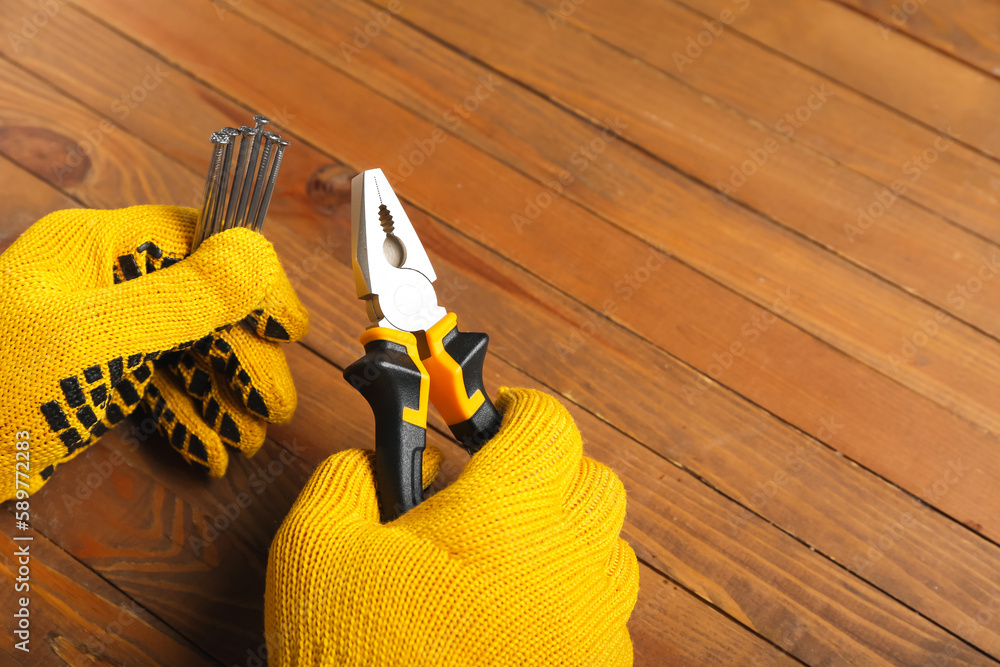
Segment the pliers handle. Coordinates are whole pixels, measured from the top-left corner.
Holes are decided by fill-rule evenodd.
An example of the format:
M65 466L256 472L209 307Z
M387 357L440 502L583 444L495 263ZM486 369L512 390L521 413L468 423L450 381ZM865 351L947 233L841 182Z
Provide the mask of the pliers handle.
M433 403L458 441L470 454L474 454L500 429L501 417L486 392L483 380L483 369L489 338L485 333L459 332L455 313L448 314L424 332L413 333L384 327L368 328L360 338L366 354L347 368L343 375L365 398L371 406L376 421L376 482L382 522L391 521L419 504L423 500L422 456L425 448L428 402Z

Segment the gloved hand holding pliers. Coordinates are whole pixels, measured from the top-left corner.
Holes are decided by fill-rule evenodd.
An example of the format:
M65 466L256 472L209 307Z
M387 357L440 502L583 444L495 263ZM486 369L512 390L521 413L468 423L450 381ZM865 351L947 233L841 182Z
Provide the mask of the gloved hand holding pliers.
M632 647L626 623L638 596L638 568L635 553L620 536L625 514L625 491L618 477L607 467L583 456L581 436L568 412L556 400L538 391L501 389L497 410L487 395L481 378L488 336L458 332L455 317L439 306L432 284L436 275L415 231L381 171L371 169L354 178L352 244L357 293L366 303L372 325L361 338L367 354L344 372L370 403L376 418L375 453L352 449L330 457L311 478L271 546L266 597L266 624L270 665L377 665L631 665ZM442 456L435 450L424 450L428 402L435 404L456 438L473 457L455 482L424 502L423 491L435 479Z

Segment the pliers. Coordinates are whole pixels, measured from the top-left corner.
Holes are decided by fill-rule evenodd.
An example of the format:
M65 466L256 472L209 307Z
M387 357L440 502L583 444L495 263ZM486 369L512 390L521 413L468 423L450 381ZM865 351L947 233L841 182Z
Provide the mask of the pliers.
M380 168L361 172L352 180L352 264L358 297L364 300L371 323L360 339L366 354L344 370L344 376L369 402L376 420L375 476L382 522L391 521L419 504L423 499L422 456L425 447L428 402L433 403L460 444L473 455L499 430L501 418L483 385L483 368L489 337L483 333L459 332L456 315L439 305L433 283L437 276L416 232Z

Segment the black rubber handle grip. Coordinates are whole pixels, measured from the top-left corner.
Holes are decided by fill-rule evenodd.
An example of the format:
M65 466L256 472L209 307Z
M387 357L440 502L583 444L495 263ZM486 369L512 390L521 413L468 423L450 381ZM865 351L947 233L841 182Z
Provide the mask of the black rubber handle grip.
M366 354L343 371L345 379L362 394L372 408L375 420L375 471L381 518L384 523L393 520L420 503L423 499L422 476L422 457L426 442L426 428L403 421L403 408L407 407L419 412L423 376L403 345L385 340L372 340L365 345Z
M483 379L483 370L489 339L488 334L475 332L460 332L456 326L442 338L444 349L461 367L467 396L473 396L476 391L481 391L485 400L472 417L464 421L448 425L454 436L470 455L474 454L499 431L502 419L486 391Z

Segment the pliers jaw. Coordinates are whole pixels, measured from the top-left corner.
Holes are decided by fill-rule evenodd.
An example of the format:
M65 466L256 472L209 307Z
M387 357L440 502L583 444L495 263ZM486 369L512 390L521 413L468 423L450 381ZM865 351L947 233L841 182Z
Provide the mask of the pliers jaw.
M380 168L362 172L352 180L352 263L358 297L365 300L371 325L410 332L424 331L440 321L448 312L438 304L433 284L436 278L433 267L407 215Z

